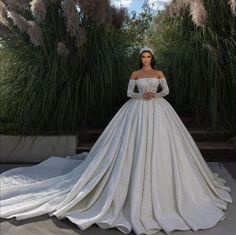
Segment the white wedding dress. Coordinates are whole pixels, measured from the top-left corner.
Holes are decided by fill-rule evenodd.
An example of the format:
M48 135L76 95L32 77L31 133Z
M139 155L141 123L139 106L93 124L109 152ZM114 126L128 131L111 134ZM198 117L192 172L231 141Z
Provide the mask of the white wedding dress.
M229 193L231 188L225 185L225 180L219 177L217 173L212 172L203 158L196 144L190 134L173 108L164 97L170 92L165 77L160 79L154 78L145 78L129 81L127 93L130 98L118 111L97 140L89 153L86 152L67 158L53 156L38 164L30 167L20 167L12 169L1 174L1 201L0 217L5 218L15 217L20 220L37 216L47 213L60 219L67 218L83 230L94 224L104 229L115 227L124 233L129 233L132 229L137 234L152 234L162 230L168 234L174 230L195 230L211 228L219 221L224 219L228 203L232 203L232 199ZM146 91L155 92L156 96L150 100L145 100L141 94ZM159 83L163 89L156 94ZM138 86L139 93L134 92L134 85ZM76 159L82 156L87 156L83 161Z

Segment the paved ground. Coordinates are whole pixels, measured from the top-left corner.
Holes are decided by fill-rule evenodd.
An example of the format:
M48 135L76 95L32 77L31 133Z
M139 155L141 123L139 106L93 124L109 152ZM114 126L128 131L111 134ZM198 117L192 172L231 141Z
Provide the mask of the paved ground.
M221 163L227 170L236 181L236 162L221 162Z
M77 234L86 235L123 235L120 231L116 229L110 229L104 230L99 228L98 226L94 225L83 231L81 230L74 224L67 219L58 220L55 216L51 217L47 215L43 215L35 218L18 221L15 219L8 219L10 220L2 219L0 221L0 234L3 235L79 235ZM222 163L214 162L208 162L209 165L213 171L218 173L220 177L226 179L226 185L230 186L231 190L231 195L233 199L233 204L228 204L228 208L226 212L226 218L218 223L212 228L205 230L200 230L196 232L190 231L175 231L170 234L173 235L236 235L236 225L236 162L226 162ZM0 173L5 171L14 167L23 166L31 166L28 164L22 165L0 165ZM163 235L166 234L161 231L156 235Z

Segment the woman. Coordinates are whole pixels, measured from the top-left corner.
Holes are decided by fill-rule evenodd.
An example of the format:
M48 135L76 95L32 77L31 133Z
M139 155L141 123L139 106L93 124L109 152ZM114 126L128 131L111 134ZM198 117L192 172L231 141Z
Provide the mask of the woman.
M123 105L110 122L93 146L89 153L78 154L74 157L86 156L85 161L81 161L71 158L52 157L32 167L15 168L6 172L1 175L1 218L15 218L20 220L37 216L47 213L60 219L67 218L83 230L94 224L104 229L115 227L124 233L129 233L132 229L137 234L152 234L162 230L167 233L176 230L193 230L206 229L212 227L219 221L225 219L225 214L223 210L227 210L227 203L232 203L230 188L224 185L225 181L212 172L204 160L196 144L171 105L163 97L170 93L163 73L154 69L153 51L149 48L141 48L140 55L141 69L132 73L128 86L127 95L131 98ZM161 92L156 92L159 85L163 88ZM133 92L136 84L139 92Z

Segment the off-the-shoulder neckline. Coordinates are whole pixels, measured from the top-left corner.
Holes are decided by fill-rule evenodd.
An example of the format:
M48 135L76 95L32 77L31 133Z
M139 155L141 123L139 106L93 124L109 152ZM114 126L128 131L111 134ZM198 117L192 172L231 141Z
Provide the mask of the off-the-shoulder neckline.
M145 79L160 80L165 78L164 77L160 78L152 77L143 77L145 78L134 79L135 81Z

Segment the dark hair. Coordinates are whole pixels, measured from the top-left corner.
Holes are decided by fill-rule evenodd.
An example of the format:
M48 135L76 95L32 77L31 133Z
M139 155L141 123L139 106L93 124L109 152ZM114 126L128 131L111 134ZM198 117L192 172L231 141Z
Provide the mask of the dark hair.
M141 57L144 52L149 52L150 53L152 58L151 59L151 63L150 64L153 69L155 69L155 59L153 55L150 51L146 50L148 51L144 51L140 54L139 59L139 64L140 70L143 66L143 65Z

